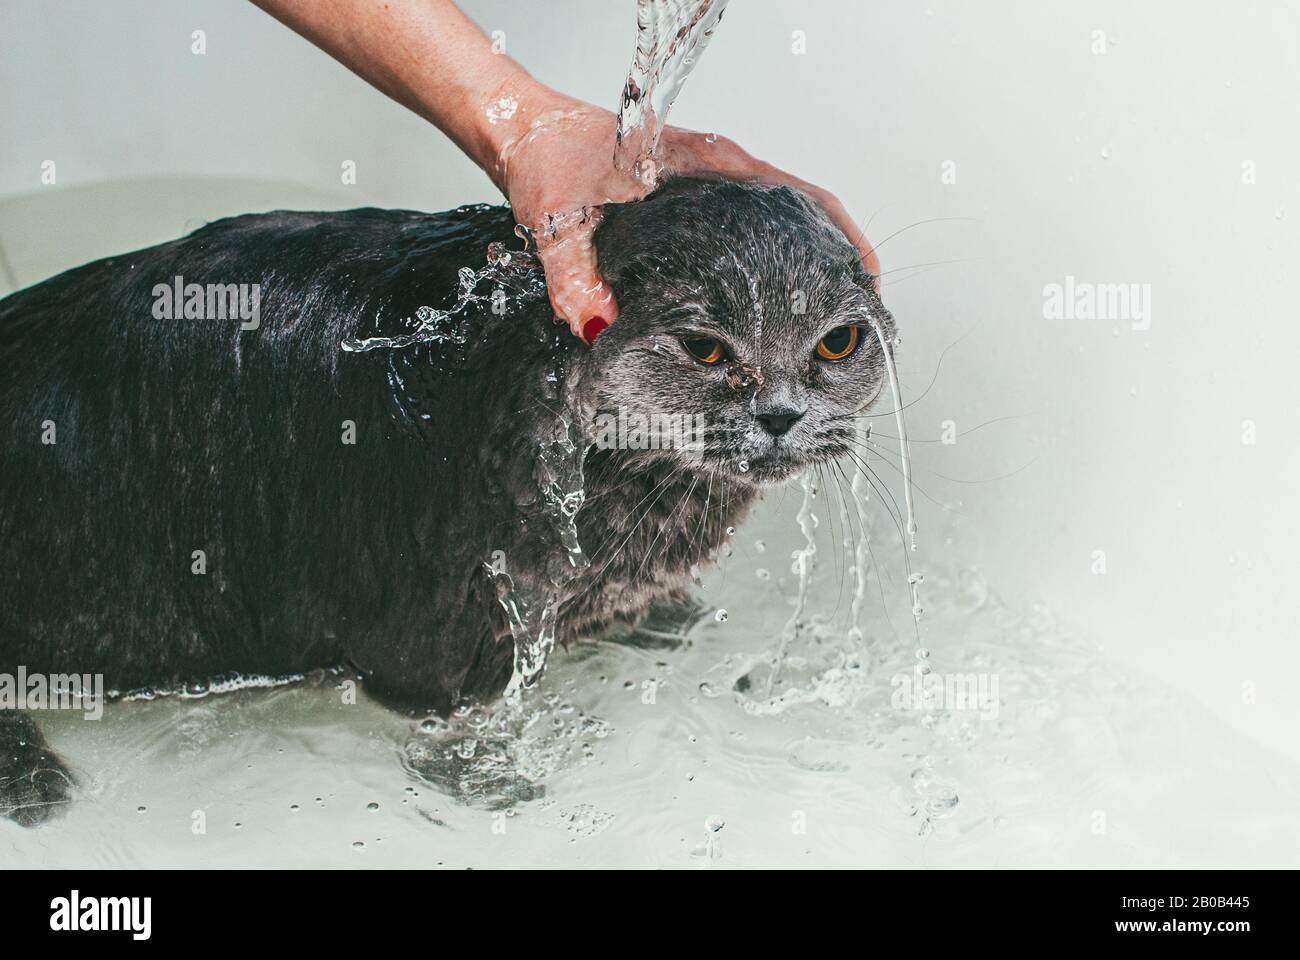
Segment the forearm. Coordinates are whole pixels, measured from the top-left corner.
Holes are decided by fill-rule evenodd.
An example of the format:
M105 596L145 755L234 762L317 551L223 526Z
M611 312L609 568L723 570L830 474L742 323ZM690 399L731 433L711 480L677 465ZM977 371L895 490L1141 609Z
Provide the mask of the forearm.
M521 66L503 53L494 53L486 36L449 0L252 0L258 6L347 66L373 86L440 128L504 190L499 163L503 147L519 137L538 110L561 98L531 78Z

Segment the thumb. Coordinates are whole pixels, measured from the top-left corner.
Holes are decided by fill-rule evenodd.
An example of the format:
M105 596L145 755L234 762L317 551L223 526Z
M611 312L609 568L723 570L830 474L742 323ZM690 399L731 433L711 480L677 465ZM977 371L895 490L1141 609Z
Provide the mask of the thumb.
M549 297L556 317L567 324L575 335L590 345L601 330L617 319L618 309L612 292L599 275L592 237L594 224L570 228L554 239L539 244L538 253L545 272Z
M858 251L865 269L872 277L879 292L881 265L877 254L873 246L865 236L864 230L855 221L838 199L825 191L819 190L816 199Z

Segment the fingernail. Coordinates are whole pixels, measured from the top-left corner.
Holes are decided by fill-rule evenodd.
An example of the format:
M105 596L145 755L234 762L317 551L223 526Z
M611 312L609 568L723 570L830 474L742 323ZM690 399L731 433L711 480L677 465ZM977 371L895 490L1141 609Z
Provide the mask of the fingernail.
M596 338L602 331L608 327L607 321L602 316L595 316L585 321L583 328L583 338L589 344L593 344Z

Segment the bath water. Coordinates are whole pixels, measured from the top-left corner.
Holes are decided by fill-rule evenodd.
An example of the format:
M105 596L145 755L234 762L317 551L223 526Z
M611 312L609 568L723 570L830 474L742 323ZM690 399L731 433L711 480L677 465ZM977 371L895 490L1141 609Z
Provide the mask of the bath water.
M802 545L793 503L777 495L731 538L734 555L703 577L702 616L617 641L554 650L543 680L524 698L522 723L508 704L465 711L445 721L405 719L360 696L350 704L343 676L323 674L277 689L110 705L98 724L59 714L44 723L50 740L82 779L78 800L50 827L29 831L0 823L0 863L34 865L261 865L482 867L516 865L730 868L765 866L1286 866L1300 847L1294 812L1300 789L1293 768L1159 682L1116 667L1088 641L1064 635L1046 609L1004 602L978 572L939 556L926 571L934 590L925 615L933 657L951 678L985 678L994 699L943 699L930 709L918 707L909 586L893 562L870 568L868 580L884 599L865 605L860 642L849 636L841 583L830 573L810 585L806 626L789 644L778 705L754 696L798 596L797 576L776 564L767 580L757 573ZM881 524L872 550L882 557L906 548L891 525ZM824 571L840 547L824 524L817 533Z

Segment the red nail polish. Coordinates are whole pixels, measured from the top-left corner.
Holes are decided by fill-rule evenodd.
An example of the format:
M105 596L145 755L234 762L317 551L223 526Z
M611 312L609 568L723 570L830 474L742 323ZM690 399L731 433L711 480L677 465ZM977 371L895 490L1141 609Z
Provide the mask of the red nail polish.
M594 316L586 321L583 326L583 336L588 344L593 344L596 338L608 325L604 318L599 316Z

